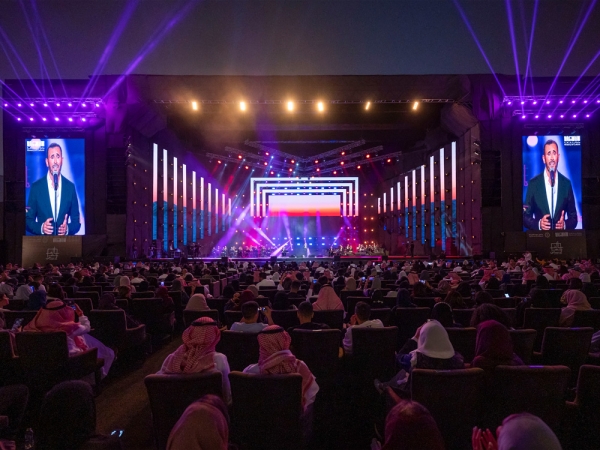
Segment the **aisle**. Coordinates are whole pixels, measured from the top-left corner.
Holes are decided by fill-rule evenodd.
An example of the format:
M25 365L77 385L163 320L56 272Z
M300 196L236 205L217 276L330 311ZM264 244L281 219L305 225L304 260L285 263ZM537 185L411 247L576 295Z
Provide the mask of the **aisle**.
M154 449L150 407L145 386L143 382L144 377L159 370L166 356L174 351L182 343L181 338L177 337L170 343L161 348L153 354L139 367L135 369L131 368L122 375L118 375L108 382L101 394L96 399L97 421L97 429L99 433L108 434L115 429L124 429L123 441L124 449L131 450Z

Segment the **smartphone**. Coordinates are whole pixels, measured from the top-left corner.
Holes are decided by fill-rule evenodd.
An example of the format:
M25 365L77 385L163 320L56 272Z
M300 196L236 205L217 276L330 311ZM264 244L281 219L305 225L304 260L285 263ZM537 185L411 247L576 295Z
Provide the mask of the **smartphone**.
M163 287L164 287L164 281L161 281L160 285Z
M509 298L509 294L507 293L504 294L506 298Z
M34 290L34 286L28 286L30 287L30 290L33 294Z
M317 284L318 280L316 279L314 279L313 282L313 284Z
M75 304L70 305L71 308L75 311L77 310L75 309L77 309Z
M22 318L17 318L13 324L11 331L15 332L19 330L24 319Z
M420 283L425 284L425 280L420 280L419 279Z
M362 277L361 280L362 281L364 282L366 279L366 277Z

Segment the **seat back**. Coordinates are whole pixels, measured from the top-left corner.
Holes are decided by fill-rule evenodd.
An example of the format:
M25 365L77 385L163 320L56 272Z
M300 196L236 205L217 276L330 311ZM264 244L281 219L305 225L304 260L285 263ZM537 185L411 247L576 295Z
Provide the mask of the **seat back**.
M319 385L322 386L322 379L326 382L331 381L335 375L339 364L339 349L342 336L341 331L336 329L322 330L300 330L296 329L291 331L291 348L297 359L304 361L316 378Z
M502 308L502 309L509 319L510 326L515 326L516 320L516 308Z
M210 309L212 310L199 311L191 310L183 310L183 321L185 328L189 327L193 321L201 317L209 317L213 319L218 325L219 321L219 314L217 310Z
M241 321L241 320L243 316L241 311L226 311L224 312L225 322L229 330L233 324L233 323Z
M357 303L362 301L368 303L370 306L371 302L371 299L367 297L353 296L348 296L346 302L346 310L347 312L350 316L354 314L356 305Z
M352 330L352 353L353 365L371 379L390 379L395 373L395 351L397 342L398 328L394 327L375 328L360 328L354 327Z
M206 299L208 305L210 309L215 309L219 312L219 316L221 321L224 321L224 308L228 300L223 298L214 298L210 299Z
M545 330L541 349L543 365L564 365L571 369L572 382L575 383L579 372L579 369L586 361L591 343L591 339L594 331L592 328L571 328L547 327Z
M474 309L453 309L452 314L453 312L453 317L455 322L465 327L470 326L471 319Z
M22 300L12 299L8 302L10 303L3 308L12 311L20 311L24 309L27 305L28 304L28 300Z
M303 447L302 428L300 422L302 410L302 377L298 374L270 375L254 375L237 372L231 372L229 376L232 395L231 422L231 439L242 448L258 448L266 450L274 449L299 449Z
M384 308L372 308L371 311L370 319L373 320L379 319L384 325L385 326L390 326L391 316L391 309L386 307Z
M98 291L92 290L86 291L82 291L81 289L79 290L73 294L73 298L87 298L91 299L94 308L97 308L98 306L100 294Z
M578 407L577 421L574 435L575 437L574 448L590 450L597 448L597 443L600 442L600 414L600 366L584 365L580 368L577 386L576 403Z
M257 338L257 333L251 333L239 332L227 330L228 331L222 331L220 340L215 350L226 355L229 363L230 369L233 370L241 371L249 365L257 363L259 356L259 346Z
M8 330L0 330L0 364L12 359L14 357L11 340L11 336Z
M501 308L515 308L518 303L521 299L518 297L506 297L502 296L500 297L495 297L494 296L493 301L495 305Z
M89 298L68 298L70 299L65 299L65 301L71 301L75 304L79 306L82 311L83 311L84 315L89 316L89 312L93 309L93 304L91 299Z
M31 320L33 320L37 313L37 311L4 311L5 325L6 329L11 329L14 324L15 320L19 318L24 318L21 325L23 326L27 325Z
M52 332L41 332L25 331L16 334L17 352L22 365L25 370L36 370L42 368L48 368L50 369L59 368L66 364L69 356L67 341L67 336L64 331Z
M565 405L564 399L570 376L570 369L565 366L497 366L486 389L485 428L494 429L502 423L503 419L514 413L528 412L539 417L554 430L557 431L563 417Z
M491 289L486 289L483 291L489 294L494 298L504 297L504 292L503 290Z
M470 328L446 328L450 341L454 348L454 350L462 355L465 363L469 363L474 359L475 352L477 329L469 327Z
M348 311L347 302L348 297L361 297L365 298L363 292L359 290L349 291L342 290L341 292L340 290L340 298L346 310L347 311Z
M533 329L522 329L518 330L508 330L513 344L513 352L527 365L531 363L534 345L536 339L537 331Z
M429 319L431 312L431 308L396 308L394 317L392 317L391 322L394 325L398 327L398 337L397 348L400 349L409 338L413 337L417 329Z
M470 448L471 437L473 424L477 423L480 417L482 395L484 391L484 370L477 368L441 371L421 369L414 369L411 373L411 390L412 400L420 403L427 408L435 420L445 441L447 450Z
M273 310L271 314L272 314L272 319L274 323L282 327L286 330L291 327L299 325L299 320L297 316L297 310Z
M130 299L130 306L133 317L134 316L142 322L146 324L149 324L159 320L163 314L163 300L159 298L144 298L140 299Z
M590 327L597 331L600 329L600 310L586 310L582 311L575 311L574 319L571 327L577 328L578 327Z
M545 293L548 300L549 304L551 304L553 308L559 308L563 306L560 301L561 297L564 292L562 289L540 289Z
M166 448L169 435L171 430L188 406L206 394L212 394L222 397L222 374L216 371L181 375L177 374L153 374L145 377L144 381L148 394L151 409L155 442L157 449L161 450Z
M327 324L331 328L336 329L343 330L344 310L327 310L325 311L314 311L313 322Z
M147 292L139 292L131 293L131 297L132 299L149 298L154 298L154 292L149 292L151 291Z
M413 299L412 297L412 302L418 307L433 308L435 304L435 297L414 297Z
M116 348L125 338L126 332L126 321L125 312L121 310L91 310L88 316L92 327L91 335L100 341L105 345L112 348Z
M540 350L544 334L545 327L557 327L558 325L561 312L561 308L527 308L525 311L523 329L535 329L537 332L536 340L534 346L535 352Z

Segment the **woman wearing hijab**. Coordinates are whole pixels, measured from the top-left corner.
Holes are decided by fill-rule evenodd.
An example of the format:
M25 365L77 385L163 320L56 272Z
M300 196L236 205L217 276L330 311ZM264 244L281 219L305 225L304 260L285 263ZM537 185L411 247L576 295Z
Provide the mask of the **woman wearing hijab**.
M382 447L378 441L371 446L372 450L445 450L444 442L441 434L434 419L426 408L419 403L407 400L401 400L391 409L386 418L385 427L385 441Z
M479 324L488 320L494 320L501 323L503 325L509 330L512 326L511 320L506 312L496 305L491 303L485 303L475 309L474 310L471 317L470 326L476 328Z
M32 287L27 284L18 287L13 298L15 300L28 300L29 297L32 292L31 288Z
M228 450L229 426L229 418L226 406L220 398L214 395L205 395L197 401L191 404L184 412L179 420L172 429L167 444L167 450L203 450L207 449L216 450Z
M408 289L400 288L397 293L396 298L396 306L392 309L399 308L416 308L416 305L411 302L412 298Z
M122 277L121 275L118 275L114 277L113 282L114 287L114 291L117 291L119 286L121 286L120 281Z
M37 290L30 294L28 299L28 303L25 308L25 310L32 311L37 311L41 308L45 306L47 302L47 295L45 291Z
M163 305L163 313L171 313L174 309L174 303L171 297L169 296L167 287L161 286L156 290L155 297L163 300L162 307Z
M523 365L523 361L513 352L513 344L509 333L506 327L500 323L494 320L488 320L479 324L477 328L476 346L475 355L472 364L473 367L481 368L487 371L492 371L497 365Z
M128 286L131 288L131 292L136 294L136 290L134 286L132 285L130 280L128 276L123 276L120 278L119 285L122 286Z
M94 448L119 448L120 444L117 438L109 436L101 436L96 434L96 407L92 389L89 384L79 380L66 381L55 386L46 394L41 408L39 425L36 431L36 449L43 450L75 450L81 448L87 441L92 440Z
M297 359L289 349L291 341L291 337L282 327L275 325L270 325L265 328L258 334L259 352L259 359L258 364L253 364L245 368L242 372L252 374L278 374L297 373L302 376L302 404L305 412L314 401L319 388L313 375L310 370L303 361Z
M221 372L222 378L223 397L227 403L231 403L231 394L228 376L230 370L227 357L215 351L216 346L220 339L220 331L215 321L208 317L202 317L195 320L182 334L183 344L173 353L167 356L159 372L165 374L184 374L217 371Z
M47 303L46 306L39 310L34 319L24 327L24 331L32 331L49 332L62 331L66 332L69 354L76 354L86 351L90 348L98 348L98 358L104 359L104 365L101 370L103 378L107 375L114 360L114 351L103 344L98 340L88 334L91 328L89 320L83 313L78 305L74 305L75 311L61 300L55 300ZM79 322L74 322L76 313L79 317Z
M416 334L397 354L396 361L402 368L395 377L386 384L395 389L399 395L406 398L410 396L410 372L415 368L439 370L451 370L464 368L463 356L455 352L444 327L436 320L430 320L417 330ZM386 385L375 380L376 388L381 391Z
M357 286L356 279L351 277L346 282L345 287L341 290L346 291L355 291L357 290Z
M206 297L202 294L194 294L190 299L186 305L185 310L200 311L207 311L211 309L207 304Z
M181 300L183 304L186 304L189 300L190 298L186 292L183 286L182 280L180 278L176 278L172 283L170 291L173 292L181 292Z
M328 285L324 285L319 292L317 300L313 305L313 310L317 311L328 310L344 310L344 306L332 287Z
M450 306L452 310L457 309L466 309L467 306L461 294L457 291L451 290L445 297L442 302L446 303Z
M117 310L125 312L126 322L126 328L134 328L139 327L140 323L128 314L121 308L117 306L115 297L113 293L107 292L100 297L98 306L97 310Z
M559 327L570 327L572 324L574 319L575 311L583 311L592 309L584 293L578 290L570 289L565 292L561 298L561 303L568 305L562 309L559 321Z
M511 415L504 419L502 425L497 428L497 442L494 437L493 433L488 430L484 431L476 427L473 429L472 440L472 450L486 450L490 449L499 450L562 450L560 442L550 427L539 418L529 413L520 413Z

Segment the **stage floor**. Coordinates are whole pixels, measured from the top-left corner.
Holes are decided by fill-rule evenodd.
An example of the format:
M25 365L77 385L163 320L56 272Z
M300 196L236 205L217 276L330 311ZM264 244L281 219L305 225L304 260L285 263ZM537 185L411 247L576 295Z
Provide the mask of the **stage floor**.
M277 257L277 262L289 263L294 262L300 263L301 262L335 262L335 257L330 257L317 256L315 257ZM350 263L354 263L372 261L381 262L383 257L380 255L351 255L349 256L340 256L339 261ZM235 261L262 262L271 261L271 256L265 257L253 257L243 258L233 257L227 259L230 261ZM418 260L427 261L431 259L424 256L405 257L407 256L388 256L388 261L395 261ZM187 263L204 262L221 262L221 257L199 257L197 258L186 258ZM173 262L179 258L152 258L148 261L155 262ZM469 258L464 256L446 256L445 260L463 260Z

